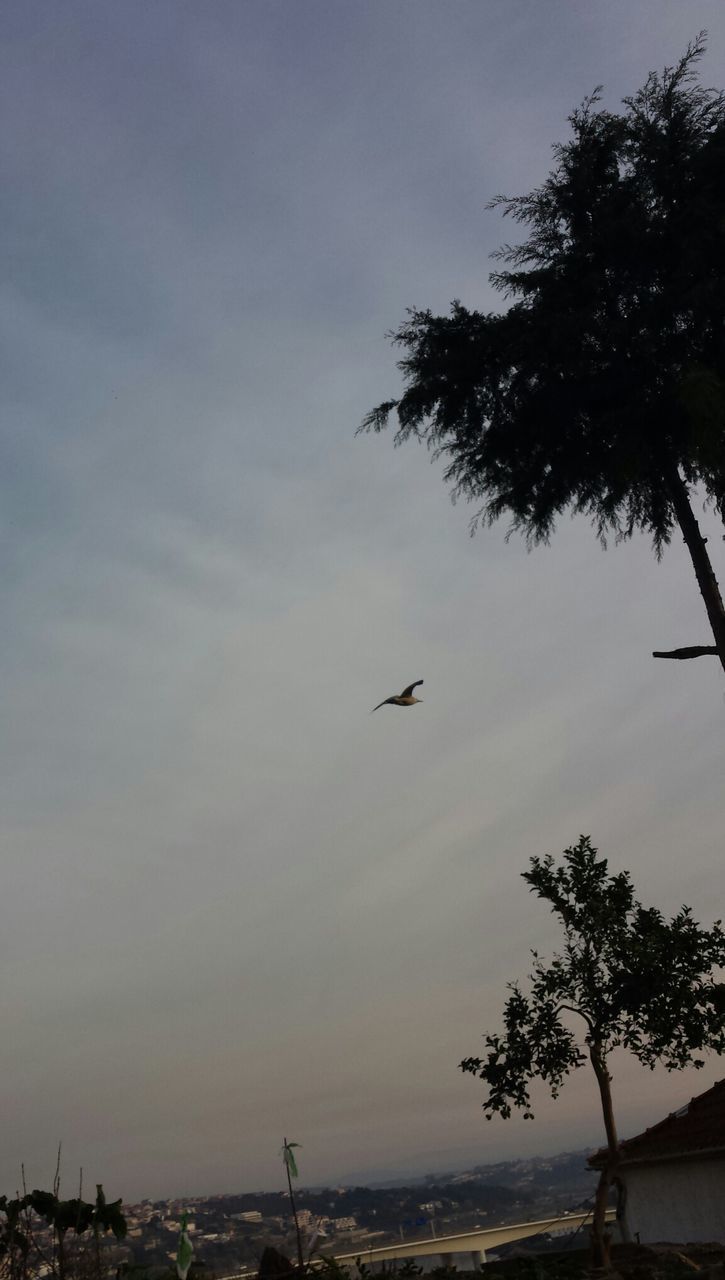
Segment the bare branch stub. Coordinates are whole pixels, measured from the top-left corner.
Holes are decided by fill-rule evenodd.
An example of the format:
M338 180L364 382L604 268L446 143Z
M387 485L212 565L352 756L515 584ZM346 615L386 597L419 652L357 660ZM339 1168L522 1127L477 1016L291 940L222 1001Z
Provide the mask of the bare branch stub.
M691 659L707 655L718 656L718 649L714 646L692 646L679 648L669 651L653 651L652 656L656 658L673 659L682 660Z

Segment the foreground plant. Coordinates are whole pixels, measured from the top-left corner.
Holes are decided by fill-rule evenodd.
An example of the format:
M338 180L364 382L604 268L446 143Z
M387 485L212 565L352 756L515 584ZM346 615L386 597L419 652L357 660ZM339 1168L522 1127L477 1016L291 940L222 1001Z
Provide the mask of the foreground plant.
M24 1280L33 1272L32 1259L39 1251L33 1227L37 1220L44 1221L52 1230L53 1250L51 1258L39 1258L48 1268L51 1275L59 1280L66 1280L71 1270L67 1239L69 1235L77 1239L89 1233L92 1240L92 1269L96 1277L102 1276L101 1239L110 1231L118 1241L126 1237L127 1228L120 1200L108 1204L101 1185L97 1185L95 1202L86 1202L80 1196L65 1200L59 1197L59 1180L57 1175L55 1189L51 1192L36 1189L14 1198L0 1197L0 1274L11 1280Z

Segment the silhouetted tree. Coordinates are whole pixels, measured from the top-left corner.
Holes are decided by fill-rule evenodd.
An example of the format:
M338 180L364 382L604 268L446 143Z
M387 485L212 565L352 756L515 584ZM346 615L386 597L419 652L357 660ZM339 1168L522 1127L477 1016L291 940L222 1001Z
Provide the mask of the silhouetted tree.
M488 1119L497 1113L507 1119L516 1107L532 1119L529 1084L538 1078L546 1083L555 1098L567 1076L588 1059L594 1071L600 1094L608 1155L596 1192L593 1228L596 1266L608 1264L605 1216L610 1186L616 1177L619 1147L613 1108L608 1060L612 1050L622 1045L650 1069L660 1062L669 1070L703 1066L702 1051L725 1051L725 989L717 979L717 970L725 963L725 935L718 920L711 929L701 929L685 906L668 922L657 909L644 907L636 900L628 872L610 874L606 860L598 857L589 837L582 836L576 845L564 851L562 865L556 866L552 857L531 858L531 869L522 875L534 893L548 902L564 928L564 949L546 965L535 951L528 995L514 982L503 1012L504 1034L485 1036L486 1056L465 1058L460 1068L481 1078L489 1089L483 1107Z
M62 1201L59 1196L59 1179L57 1173L53 1192L36 1189L14 1198L0 1196L0 1276L12 1280L27 1280L28 1276L37 1274L39 1259L32 1257L34 1246L33 1222L36 1217L46 1222L53 1232L53 1253L51 1258L40 1259L56 1280L64 1280L78 1270L69 1264L66 1236L79 1238L90 1230L93 1238L92 1263L89 1273L97 1280L101 1280L104 1271L100 1245L102 1236L111 1231L118 1241L126 1237L127 1229L121 1199L107 1204L101 1183L97 1185L95 1204L78 1197Z
M492 201L530 233L521 245L506 245L495 255L506 265L490 279L513 302L505 313L482 314L454 302L447 317L416 309L391 337L406 352L399 364L406 385L402 397L384 402L368 415L359 430L381 431L397 414L396 444L414 436L445 459L445 477L457 494L482 502L474 524L507 515L529 542L547 541L565 508L590 516L601 540L629 538L637 529L650 534L658 558L678 526L687 545L715 643L654 654L679 658L718 654L725 669L725 611L713 567L691 503L695 489L725 518L725 95L698 84L695 64L705 50L703 32L676 66L652 75L618 115L599 107L599 89L571 116L572 138L554 149L555 166L543 186L526 195Z

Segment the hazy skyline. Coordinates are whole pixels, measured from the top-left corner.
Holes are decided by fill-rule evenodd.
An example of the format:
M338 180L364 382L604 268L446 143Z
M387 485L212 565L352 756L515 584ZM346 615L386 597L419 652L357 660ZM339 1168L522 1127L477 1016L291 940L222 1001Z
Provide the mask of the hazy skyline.
M0 901L0 1193L14 1190L24 1160L30 1185L49 1185L60 1139L69 1183L78 1173L127 1200L281 1186L281 1136L299 1140L301 1181L317 1184L371 1171L430 1170L600 1143L596 1087L579 1071L555 1104L542 1099L535 1121L483 1121L478 1084L456 1067L498 1023L507 981L526 975L529 947L554 948L556 927L519 878L531 854L557 853L587 832L614 867L629 867L639 897L672 913L684 900L705 923L722 914L724 689L715 662L656 663L651 649L708 641L707 621L684 547L676 540L659 565L643 538L602 553L586 521L563 519L550 547L530 553L501 526L468 538L469 508L453 505L425 451L353 434L365 412L400 386L386 334L410 306L499 305L487 284L491 252L515 231L486 201L542 181L569 112L600 82L612 108L708 27L703 82L725 84L725 16L715 0L537 4L532 0L233 3L8 0L2 15L3 322L2 756L3 868ZM616 1060L613 1094L623 1137L653 1122L724 1074L720 1063L670 1078ZM368 713L379 700L423 677L422 706ZM705 516L718 569L723 570L722 528Z

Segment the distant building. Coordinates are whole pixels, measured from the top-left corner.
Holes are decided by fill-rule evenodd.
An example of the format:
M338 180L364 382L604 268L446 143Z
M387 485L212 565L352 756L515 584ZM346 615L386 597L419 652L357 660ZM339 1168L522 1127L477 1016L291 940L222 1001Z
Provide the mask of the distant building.
M622 1188L624 1231L642 1243L716 1241L725 1243L725 1084L724 1080L644 1132L620 1144L621 1158L618 1175ZM602 1169L607 1151L602 1149L589 1159L590 1168Z
M258 1223L262 1222L262 1215L260 1211L255 1210L236 1213L232 1215L232 1220L249 1223Z

